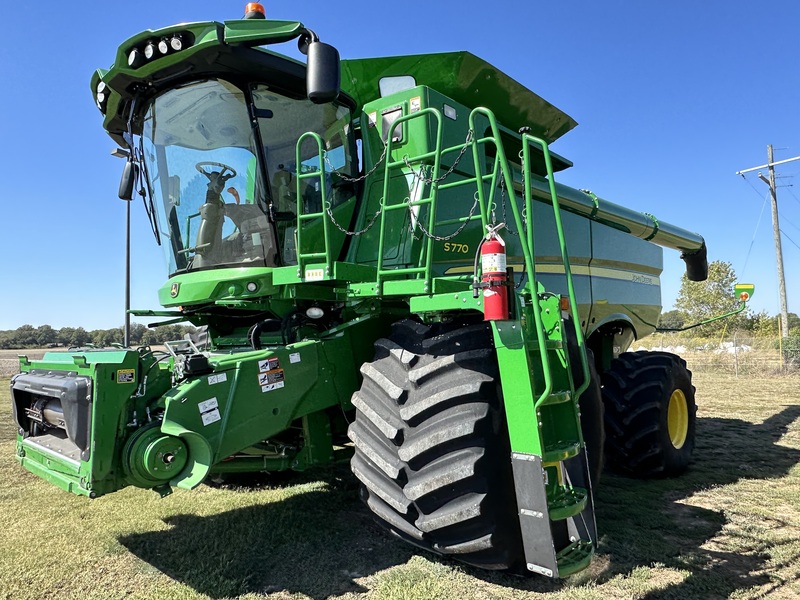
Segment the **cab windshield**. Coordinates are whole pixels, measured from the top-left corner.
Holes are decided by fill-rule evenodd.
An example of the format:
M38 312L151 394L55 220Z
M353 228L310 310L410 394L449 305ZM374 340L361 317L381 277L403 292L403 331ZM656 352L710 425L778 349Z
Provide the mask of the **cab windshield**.
M189 84L169 91L157 97L150 105L143 123L142 143L148 184L157 209L157 222L170 273L224 266L258 266L273 267L296 262L294 234L297 208L295 147L299 137L307 131L314 131L323 138L326 151L325 169L352 174L356 168L351 141L349 109L331 104L315 105L304 99L292 99L272 91L267 86L256 85L246 91L226 81L214 79ZM316 144L303 144L300 156L300 170L317 169L320 162ZM322 198L313 198L314 189L301 189L301 200L322 204ZM257 127L253 127L250 115L255 115Z

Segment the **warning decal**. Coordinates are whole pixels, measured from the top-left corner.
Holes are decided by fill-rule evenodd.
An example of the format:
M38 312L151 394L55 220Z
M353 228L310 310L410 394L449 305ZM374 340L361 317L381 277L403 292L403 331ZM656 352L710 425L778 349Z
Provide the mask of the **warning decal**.
M116 383L135 383L135 369L121 369L117 371L116 378Z
M259 384L261 387L263 392L273 391L284 387L285 374L283 369L276 369L274 370L259 374Z
M211 385L227 381L227 373L219 373L221 374L211 375L208 378L208 384Z
M206 426L222 419L218 407L218 402L216 397L198 403L198 409L201 414L201 418L204 426Z
M273 370L278 368L280 365L279 359L277 357L273 357L268 359L259 361L259 371L263 373L264 372Z
M281 382L285 379L283 369L276 369L276 370L267 372L259 374L259 385L264 385L272 383Z
M218 409L215 408L211 411L202 414L201 416L204 427L205 426L218 421L222 419Z

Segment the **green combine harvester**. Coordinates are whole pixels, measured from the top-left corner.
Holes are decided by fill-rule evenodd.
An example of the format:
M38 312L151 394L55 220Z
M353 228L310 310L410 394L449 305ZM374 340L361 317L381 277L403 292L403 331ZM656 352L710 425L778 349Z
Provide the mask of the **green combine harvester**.
M366 504L386 530L416 546L484 568L564 577L588 566L598 541L591 493L604 463L635 476L674 476L687 468L694 445L696 408L690 374L682 358L662 352L625 352L632 342L653 332L660 313L661 246L680 251L691 281L707 276L706 246L701 236L556 182L553 174L572 165L549 145L577 124L571 118L493 66L467 52L346 60L299 22L267 20L254 3L241 20L184 24L139 33L121 44L111 68L95 71L90 86L105 128L127 159L120 188L121 198L143 197L156 240L164 249L170 276L158 293L163 309L131 312L197 326L202 335L169 343L164 351L144 347L49 352L38 362L21 357L21 372L10 382L20 465L68 492L94 498L131 485L165 494L230 474L297 470L349 459ZM307 65L275 53L269 47L297 39Z

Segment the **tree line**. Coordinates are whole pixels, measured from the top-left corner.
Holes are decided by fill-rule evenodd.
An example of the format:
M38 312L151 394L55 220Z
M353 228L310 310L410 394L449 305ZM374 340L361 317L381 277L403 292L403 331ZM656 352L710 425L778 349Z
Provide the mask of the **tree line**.
M691 282L683 274L681 286L675 304L675 309L662 313L658 323L658 327L676 329L684 327L730 312L740 303L734 295L734 288L737 278L734 270L729 262L721 261L714 261L709 264L709 275L707 280L702 282ZM747 308L739 314L707 324L691 330L692 335L710 337L722 335L726 332L745 331L755 336L778 338L780 334L779 315L769 315L766 311L754 312ZM800 316L794 313L788 313L789 338L800 337ZM759 288L756 284L756 295Z
M12 330L0 330L0 349L13 349L59 347L83 347L87 346L108 347L123 343L124 336L123 327L107 329L86 330L82 327L63 327L58 330L47 324L37 327L27 324ZM193 333L196 328L186 325L166 325L152 329L138 323L132 323L130 337L132 346L161 344L167 341L182 339L186 333Z
M705 282L691 282L683 274L681 287L675 303L675 309L662 313L657 327L677 329L727 313L734 309L739 303L734 294L734 286L737 281L736 274L729 262L715 260L709 264L709 276ZM49 325L36 326L24 325L14 330L0 331L0 349L62 346L67 347L80 347L88 344L104 347L123 343L123 327L87 331L83 328L66 327L55 329ZM779 336L778 315L771 316L765 311L754 313L748 308L737 315L707 324L691 330L692 335L713 337L736 331L747 331L756 336L775 337ZM183 338L186 333L195 332L194 327L185 325L167 325L151 329L135 322L131 326L131 345L152 345ZM795 343L800 349L800 315L789 313L790 342Z

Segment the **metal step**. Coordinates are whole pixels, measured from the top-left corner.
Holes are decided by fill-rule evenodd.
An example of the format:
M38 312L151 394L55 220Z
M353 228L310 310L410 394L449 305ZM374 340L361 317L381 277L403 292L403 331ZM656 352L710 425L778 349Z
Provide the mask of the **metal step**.
M568 402L573 399L573 392L570 390L564 390L560 391L553 392L546 397L542 403L541 406L558 404Z
M582 570L589 566L594 552L594 548L592 542L579 539L557 553L558 572L558 576L563 578Z
M548 508L550 519L554 521L559 520L563 520L581 513L586 507L588 499L588 493L586 489L575 487L559 487L555 493L548 497Z
M546 445L541 457L543 463L552 463L562 461L578 455L581 450L581 442L577 440L566 441L560 440Z

